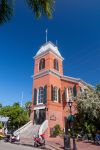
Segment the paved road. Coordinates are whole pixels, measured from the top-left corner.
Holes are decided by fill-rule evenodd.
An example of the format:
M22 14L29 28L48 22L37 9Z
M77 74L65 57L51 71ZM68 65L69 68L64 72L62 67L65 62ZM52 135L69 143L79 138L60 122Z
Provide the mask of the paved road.
M39 149L31 147L20 145L13 144L9 143L5 143L1 141L0 142L0 150L39 150Z

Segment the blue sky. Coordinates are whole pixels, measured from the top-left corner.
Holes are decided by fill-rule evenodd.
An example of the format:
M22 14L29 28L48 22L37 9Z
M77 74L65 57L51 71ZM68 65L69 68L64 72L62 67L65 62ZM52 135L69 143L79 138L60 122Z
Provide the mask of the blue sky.
M55 44L57 39L59 50L64 58L65 58L64 63L64 74L66 75L80 78L89 83L95 85L100 82L100 0L67 0L63 1L59 0L56 0L55 11L53 17L53 19L49 20L47 18L43 17L39 20L35 18L34 14L32 14L31 10L27 7L24 0L20 0L16 2L14 13L14 16L10 22L0 26L0 102L6 105L11 104L16 101L20 102L22 90L24 94L23 101L31 100L32 94L32 80L31 76L33 73L34 62L32 57L36 54L41 45L45 43L45 31L48 27L48 40L53 41Z

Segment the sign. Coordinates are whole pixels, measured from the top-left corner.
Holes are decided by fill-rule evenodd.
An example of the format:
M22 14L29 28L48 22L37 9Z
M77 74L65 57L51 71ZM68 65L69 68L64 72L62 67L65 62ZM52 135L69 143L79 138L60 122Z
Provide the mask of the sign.
M50 118L50 120L56 121L56 119L55 115L51 115Z

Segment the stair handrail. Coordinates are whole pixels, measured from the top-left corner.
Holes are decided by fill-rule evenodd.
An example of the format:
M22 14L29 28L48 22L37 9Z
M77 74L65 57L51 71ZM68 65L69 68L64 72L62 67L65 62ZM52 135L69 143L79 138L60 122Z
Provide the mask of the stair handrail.
M22 132L24 128L25 129L28 125L32 123L32 120L30 121L15 131L14 130L14 135L22 133L20 132L22 129Z
M45 133L46 129L47 131L48 125L48 120L45 120L42 124L39 129L39 136L44 133Z

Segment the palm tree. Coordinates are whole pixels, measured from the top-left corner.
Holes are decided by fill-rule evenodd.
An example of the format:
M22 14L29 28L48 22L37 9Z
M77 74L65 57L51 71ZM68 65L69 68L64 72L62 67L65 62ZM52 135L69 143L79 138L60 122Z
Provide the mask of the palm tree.
M43 15L47 17L47 18L51 18L52 16L53 10L54 10L53 8L55 0L25 0L29 7L34 13L36 17L37 18L38 18ZM14 4L13 4L15 0L0 0L0 24L2 24L10 20L13 15L13 12Z
M0 24L2 24L6 22L11 19L11 18L13 14L13 8L10 2L9 4L7 0L0 0Z

